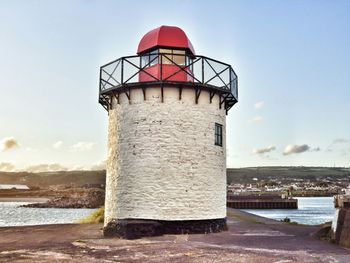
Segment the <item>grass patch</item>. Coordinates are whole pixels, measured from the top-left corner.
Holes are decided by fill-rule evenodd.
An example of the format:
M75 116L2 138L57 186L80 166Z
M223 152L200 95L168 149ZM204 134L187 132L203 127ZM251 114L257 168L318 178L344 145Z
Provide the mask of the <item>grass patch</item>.
M90 215L85 218L81 219L82 220L77 221L77 223L82 224L92 224L103 223L104 221L104 207L102 207L95 211Z
M237 214L231 211L227 211L227 217L239 219L238 220L254 223L257 224L265 224L264 222L260 221L255 218L251 216L239 214Z

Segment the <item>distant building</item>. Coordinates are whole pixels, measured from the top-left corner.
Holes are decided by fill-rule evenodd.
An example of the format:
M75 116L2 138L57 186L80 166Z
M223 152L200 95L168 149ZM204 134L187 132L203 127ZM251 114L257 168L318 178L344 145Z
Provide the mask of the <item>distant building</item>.
M345 193L346 195L350 195L350 184L346 190L345 188Z
M8 190L12 189L21 190L27 190L31 189L26 185L12 184L0 184L0 190Z

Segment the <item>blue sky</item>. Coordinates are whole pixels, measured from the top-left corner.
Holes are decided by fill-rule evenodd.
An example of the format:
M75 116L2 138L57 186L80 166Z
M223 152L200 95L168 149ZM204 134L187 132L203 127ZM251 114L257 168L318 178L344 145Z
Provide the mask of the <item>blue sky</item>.
M107 113L97 102L99 66L119 57L135 54L139 40L148 31L161 25L175 25L181 27L191 40L197 53L229 63L233 66L239 78L239 102L230 111L227 119L228 167L260 166L267 165L350 166L350 15L350 1L16 1L1 0L0 5L0 149L0 170L26 169L31 170L67 168L86 168L101 167L106 157Z

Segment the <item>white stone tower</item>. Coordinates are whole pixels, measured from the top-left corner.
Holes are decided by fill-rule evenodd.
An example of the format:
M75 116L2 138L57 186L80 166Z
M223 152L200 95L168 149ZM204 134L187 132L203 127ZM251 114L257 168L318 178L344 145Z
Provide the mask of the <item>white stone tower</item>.
M108 150L104 232L105 236L117 236L128 238L169 233L200 233L217 232L226 229L226 113L237 101L237 77L230 65L202 56L196 55L192 45L184 32L179 27L162 26L147 33L141 40L138 47L137 55L120 58L101 67L100 76L99 102L108 112L109 119L108 138Z

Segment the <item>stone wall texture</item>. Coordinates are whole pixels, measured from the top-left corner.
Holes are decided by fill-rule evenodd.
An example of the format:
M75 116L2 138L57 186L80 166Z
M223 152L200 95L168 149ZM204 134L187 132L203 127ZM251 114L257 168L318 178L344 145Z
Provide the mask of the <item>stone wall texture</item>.
M345 247L350 248L350 209L346 209L346 213L344 217L344 222L342 228L342 232L341 232L339 244Z
M120 94L119 103L114 99L109 114L107 175L105 210L105 225L114 219L192 220L215 219L226 217L226 168L225 111L224 107L219 108L219 98L216 94L210 104L208 91L202 91L197 105L195 101L195 91L191 89L183 89L181 101L179 98L179 89L168 87L164 88L164 102L161 102L161 89L156 87L146 89L146 100L144 100L142 90L138 89L131 90L130 102L125 94ZM214 145L215 122L223 125L223 147Z

